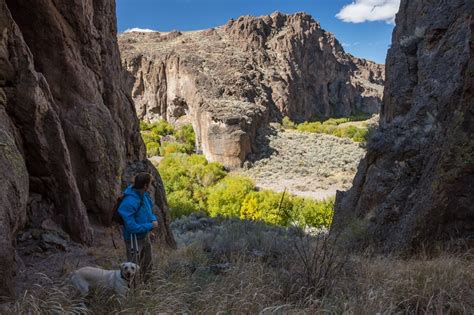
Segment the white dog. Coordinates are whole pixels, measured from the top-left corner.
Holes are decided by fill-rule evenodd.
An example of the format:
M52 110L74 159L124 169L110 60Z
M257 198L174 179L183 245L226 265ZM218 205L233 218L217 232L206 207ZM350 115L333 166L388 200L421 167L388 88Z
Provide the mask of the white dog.
M72 273L71 278L72 284L80 291L83 296L87 295L91 287L101 287L113 290L118 294L124 296L127 292L133 279L139 268L137 264L129 262L125 262L120 265L120 270L107 270L91 267L84 267L79 269Z

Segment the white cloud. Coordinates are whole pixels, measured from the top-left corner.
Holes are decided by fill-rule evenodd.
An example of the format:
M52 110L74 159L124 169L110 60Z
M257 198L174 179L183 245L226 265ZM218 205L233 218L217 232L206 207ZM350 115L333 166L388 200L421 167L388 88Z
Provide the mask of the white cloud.
M133 32L156 32L158 31L150 29L134 28L129 28L124 31L124 33Z
M344 47L351 47L360 45L360 42L347 43L343 42L342 45Z
M394 24L395 16L399 9L400 4L400 0L356 0L349 4L344 6L336 16L338 18L345 22L358 23L369 21L384 21L388 23Z

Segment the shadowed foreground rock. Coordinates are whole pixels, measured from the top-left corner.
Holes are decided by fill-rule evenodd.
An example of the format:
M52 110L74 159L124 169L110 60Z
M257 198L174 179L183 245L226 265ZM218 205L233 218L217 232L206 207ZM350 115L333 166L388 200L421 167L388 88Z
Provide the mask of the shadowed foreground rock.
M135 101L139 118L146 120L164 119L173 122L188 113L197 135L197 144L209 160L218 161L229 167L240 167L255 144L256 131L270 120L278 120L285 115L298 122L312 118L354 114L359 112L374 113L380 110L384 76L384 66L346 54L334 36L322 29L312 17L303 13L288 15L275 13L269 16L256 17L246 16L228 22L225 26L202 31L159 33L126 33L119 35L119 42L124 65L135 79L132 95Z
M89 244L94 240L89 221L90 215L102 221L108 216L113 204L121 189L121 180L128 163L145 159L144 148L139 132L134 106L125 83L125 74L122 70L116 38L115 2L111 0L75 1L60 2L54 1L0 0L0 183L0 271L0 296L11 295L13 286L11 282L16 268L14 247L16 233L26 225L38 225L33 219L51 217L76 241ZM167 205L161 185L155 197L159 205ZM48 213L38 213L43 207L36 205L39 201L53 205ZM165 242L175 245L167 226L163 226L163 235L167 235ZM162 185L158 173L153 171L158 184Z
M356 230L356 235L363 244L373 246L376 250L385 252L396 251L412 252L421 246L432 246L450 239L472 246L474 241L474 121L473 117L474 91L474 2L458 0L442 1L435 5L422 1L402 0L401 7L396 19L396 27L387 60L387 77L382 108L380 129L374 134L368 148L368 153L361 163L351 189L337 196L333 230Z

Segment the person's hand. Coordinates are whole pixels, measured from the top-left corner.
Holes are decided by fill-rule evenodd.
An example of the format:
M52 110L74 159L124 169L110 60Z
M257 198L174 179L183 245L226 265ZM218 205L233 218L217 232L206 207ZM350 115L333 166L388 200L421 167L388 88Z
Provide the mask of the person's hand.
M157 221L152 221L154 231L156 228L157 230L159 226Z

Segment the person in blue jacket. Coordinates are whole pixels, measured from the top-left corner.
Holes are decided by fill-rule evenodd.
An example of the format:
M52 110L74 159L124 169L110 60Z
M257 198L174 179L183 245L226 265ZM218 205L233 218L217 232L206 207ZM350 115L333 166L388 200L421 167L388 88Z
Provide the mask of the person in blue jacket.
M139 173L134 180L134 184L127 187L124 192L124 197L118 209L118 211L124 222L123 229L123 236L125 241L127 261L138 263L141 270L142 280L145 281L149 278L149 274L152 268L152 251L149 233L158 228L157 218L153 212L153 203L147 191L152 183L152 175L148 173Z

